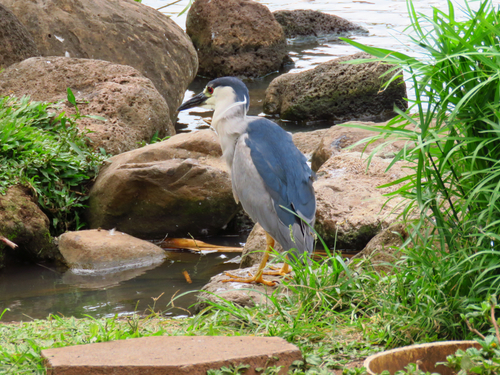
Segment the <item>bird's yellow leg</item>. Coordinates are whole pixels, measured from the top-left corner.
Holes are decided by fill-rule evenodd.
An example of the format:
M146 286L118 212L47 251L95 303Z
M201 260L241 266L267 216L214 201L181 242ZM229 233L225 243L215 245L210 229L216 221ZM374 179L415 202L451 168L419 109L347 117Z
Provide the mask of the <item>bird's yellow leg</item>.
M266 232L266 242L267 246L260 264L255 275L249 278L244 278L234 275L230 274L229 272L225 272L226 275L230 277L230 279L222 280L222 282L231 282L250 283L254 282L263 284L269 286L273 286L276 284L271 281L266 281L263 277L263 271L267 263L271 249L274 247L275 240Z
M270 267L275 271L266 271L262 273L265 275L285 276L288 274L292 272L292 271L288 263L285 262L281 268L277 267Z
M284 276L285 276L290 273L292 271L288 263L285 262L281 268L271 268L275 271L266 271L262 273L265 275Z

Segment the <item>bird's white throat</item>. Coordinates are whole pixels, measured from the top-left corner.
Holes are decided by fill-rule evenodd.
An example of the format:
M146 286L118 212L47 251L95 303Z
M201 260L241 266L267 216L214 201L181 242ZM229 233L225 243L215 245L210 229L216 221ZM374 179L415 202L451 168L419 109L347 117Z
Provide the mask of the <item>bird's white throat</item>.
M224 158L231 170L232 165L232 161L234 154L235 143L242 133L246 130L248 122L246 116L247 104L246 97L244 101L238 101L235 93L233 89L229 87L225 87L218 90L217 95L215 108L212 121L212 126L215 130L219 138Z

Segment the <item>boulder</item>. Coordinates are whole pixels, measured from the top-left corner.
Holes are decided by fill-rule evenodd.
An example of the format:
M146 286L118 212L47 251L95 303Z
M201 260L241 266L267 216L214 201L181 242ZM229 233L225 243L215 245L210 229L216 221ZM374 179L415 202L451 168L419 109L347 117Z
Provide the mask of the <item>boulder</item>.
M322 36L355 34L367 34L368 30L354 23L340 17L313 10L307 10L300 9L296 10L281 10L273 12L274 17L283 28L286 38L294 38L300 36Z
M57 101L67 99L67 88L71 88L76 98L80 112L84 115L96 115L104 117L107 121L91 118L82 118L77 121L80 128L92 131L88 135L95 147L103 147L108 153L116 154L137 148L140 141L149 142L155 133L162 137L176 133L168 114L168 107L164 99L155 88L151 81L134 68L101 60L81 59L62 57L34 57L13 65L0 74L0 95L29 96L34 100L43 101ZM68 113L74 113L74 107L65 100L61 105L62 109Z
M231 278L224 273L213 276L210 280L202 289L202 290L197 296L198 302L195 309L199 312L207 306L207 301L216 302L229 301L244 307L252 307L256 305L265 303L268 295L271 295L276 289L280 287L281 276L263 275L266 280L277 282L275 286L268 286L261 284L250 284L235 282L224 282L222 281ZM253 274L258 270L258 265L250 267L232 270L229 273L239 277L247 278L249 273ZM281 289L280 294L286 293L287 289ZM283 263L279 263L275 265L280 268Z
M393 109L396 104L402 110L407 109L406 94L406 88L403 78L398 78L386 88L382 90L383 83L388 79L380 77L394 66L374 62L370 62L359 64L349 64L344 62L357 59L367 59L373 57L364 53L358 53L353 55L341 57L319 65L313 69L298 73L289 73L281 75L273 80L266 91L266 96L264 102L264 112L271 114L279 114L280 118L287 120L330 120L336 123L344 122L349 120L384 121L396 115Z
M244 246L242 252L242 258L240 263L240 267L249 267L254 265L259 264L264 254L264 252L267 247L265 232L263 228L257 223L254 227L250 233ZM276 242L274 250L281 253L283 252L282 246Z
M28 189L18 185L8 188L5 195L0 194L0 235L5 237L19 246L15 249L8 248L3 242L0 242L0 268L7 258L14 258L23 259L31 261L60 259L60 255L50 233L49 227L50 223L48 218L41 210L35 202Z
M401 257L400 247L408 237L408 234L403 224L399 223L395 223L382 231L372 238L362 251L357 254L351 259L352 267L354 270L361 268L372 270L386 274L391 272L393 269L392 265Z
M199 63L198 74L211 78L223 76L234 76L259 77L278 70L287 58L286 42L282 28L267 7L254 1L248 0L196 0L191 7L188 14L186 24L186 32L191 38L198 53Z
M165 141L132 151L118 155L110 159L110 163L102 169L90 193L88 215L89 222L92 228L102 227L108 229L115 228L140 238L152 239L167 236L185 236L189 234L195 236L215 234L227 224L237 211L238 207L233 198L231 182L225 162L220 158L222 154L217 137L211 129L191 133L179 134Z
M73 273L88 273L99 274L116 272L128 269L146 267L163 262L166 256L166 252L159 247L149 242L135 238L131 236L113 229L109 231L97 229L99 230L89 230L70 232L66 232L59 237L59 249L67 265L72 269Z
M367 156L357 152L343 152L331 157L318 171L318 179L314 184L317 201L316 223L315 229L329 247L336 246L337 249L362 250L365 246L376 234L396 221L398 212L395 207L402 200L398 196L387 202L388 198L383 195L397 190L399 185L383 188L377 188L407 175L402 162L395 163L387 173L386 170L393 159L384 159L376 156L372 158L370 166L367 171Z
M0 5L0 70L27 58L40 55L33 38L28 31L11 11L1 4Z
M39 51L44 56L67 56L71 57L104 60L119 64L132 66L152 81L154 85L167 102L170 111L161 114L174 121L177 115L176 110L181 103L187 86L196 76L197 68L197 58L195 49L187 36L178 25L167 16L152 8L132 0L73 0L69 1L51 0L1 0L2 4L10 8L33 36Z
M321 166L333 155L338 154L343 150L353 145L363 139L375 136L378 132L371 131L362 129L339 126L334 126L322 132L322 138L318 143L316 149L312 152L311 159L311 167L314 171L318 171ZM391 158L405 146L405 142L401 141L397 141L383 147L376 155L383 158ZM369 144L363 143L349 149L349 151L360 152L364 152L367 156L377 147L388 141L388 139L382 139ZM375 124L371 122L360 122L352 121L348 123L371 126L376 125L382 126L386 124Z
M327 133L328 129L319 129L319 130L304 132L297 132L292 134L292 138L295 145L303 154L307 156L314 152L318 147L323 137Z

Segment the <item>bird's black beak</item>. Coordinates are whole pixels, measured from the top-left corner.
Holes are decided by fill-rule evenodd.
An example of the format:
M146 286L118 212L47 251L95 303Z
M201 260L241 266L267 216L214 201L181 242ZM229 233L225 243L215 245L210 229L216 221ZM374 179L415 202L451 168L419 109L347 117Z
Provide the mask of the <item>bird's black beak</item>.
M180 111L194 107L202 105L208 98L203 92L201 92L190 99L181 105L176 111Z

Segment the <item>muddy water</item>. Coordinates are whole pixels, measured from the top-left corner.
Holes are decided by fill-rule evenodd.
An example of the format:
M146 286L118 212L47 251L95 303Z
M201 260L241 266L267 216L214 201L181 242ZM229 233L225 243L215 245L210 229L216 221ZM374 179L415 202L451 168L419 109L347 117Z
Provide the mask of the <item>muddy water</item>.
M0 313L6 308L10 309L3 317L2 321L27 320L34 318L45 318L49 313L80 317L86 314L97 317L131 314L135 311L147 314L148 307L153 306L153 298L163 295L156 303L155 310L165 310L173 294L200 289L211 276L227 269L235 268L236 264L224 263L236 254L211 254L203 255L184 253L172 253L163 264L155 268L134 270L119 274L104 276L79 276L36 265L12 267L0 273ZM403 32L409 22L405 0L274 0L261 2L272 10L285 9L313 9L340 16L363 26L369 30L369 36L354 36L355 40L362 43L395 50L413 55L420 54L412 47L407 35ZM358 51L342 42L335 38L290 40L289 51L295 65L290 71L297 72L312 68L322 62ZM246 82L249 87L252 100L250 114L261 115L264 92L270 81L279 73L274 73L264 78ZM181 113L178 126L188 132L208 126L203 120L209 113L194 110L189 113ZM176 17L189 1L184 0L162 10L184 29L186 16ZM446 0L414 0L416 10L429 14L432 5L446 10ZM185 93L187 99L202 89L208 80L197 78ZM177 301L176 306L187 307L194 302L194 295L190 294ZM143 0L145 5L158 8L174 0ZM225 241L227 246L238 246L243 239L209 239L208 242ZM292 131L305 124L280 123L286 128ZM306 123L309 129L332 125L327 123ZM188 284L182 274L184 270L188 271L194 283ZM185 314L183 310L175 309L168 312L175 315Z

